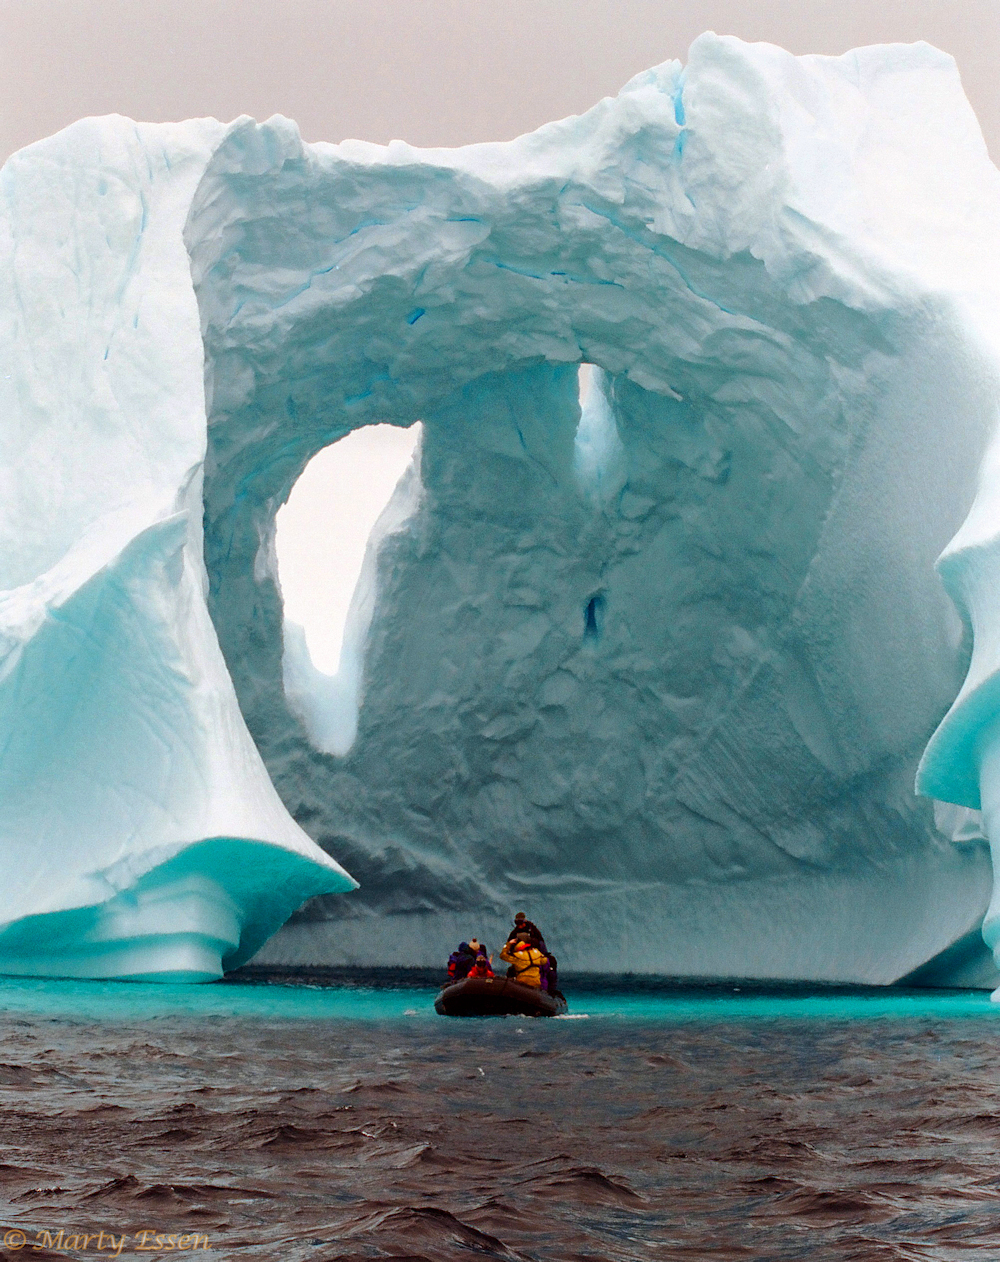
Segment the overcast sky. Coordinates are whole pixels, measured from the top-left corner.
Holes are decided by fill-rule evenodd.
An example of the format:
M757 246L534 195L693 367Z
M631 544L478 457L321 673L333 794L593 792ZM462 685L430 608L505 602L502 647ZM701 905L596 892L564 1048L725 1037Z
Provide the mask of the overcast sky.
M508 138L586 107L614 92L634 73L668 58L684 58L692 39L706 29L780 44L794 52L841 53L860 44L925 39L954 55L993 152L1000 157L1000 0L257 0L0 0L0 95L0 157L87 114L117 112L154 122L208 114L227 120L246 112L261 120L278 111L298 120L306 140L365 139L383 143L397 136L417 145L452 145Z
M226 121L245 112L261 120L279 112L297 120L306 140L338 141L349 136L383 143L395 138L433 146L508 139L556 118L583 111L643 69L670 58L684 59L690 42L704 30L777 43L796 53L838 54L867 43L926 40L954 55L996 162L1000 155L1000 0L176 0L0 0L0 158L86 115L116 112L155 122L210 114ZM282 579L293 615L306 622L310 645L321 669L334 668L342 618L371 521L408 454L405 436L372 433L343 448L345 491L357 501L351 537L317 523L324 501L338 500L336 447L301 485L301 511L285 512ZM363 477L365 462L380 462L382 477Z

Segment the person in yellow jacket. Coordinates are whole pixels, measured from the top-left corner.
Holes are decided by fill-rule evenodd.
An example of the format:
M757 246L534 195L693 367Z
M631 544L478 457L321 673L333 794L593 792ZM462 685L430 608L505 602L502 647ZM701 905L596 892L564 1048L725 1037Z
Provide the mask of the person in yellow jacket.
M526 932L518 936L516 943L508 942L500 953L500 958L511 965L508 975L521 984L541 989L541 969L548 961L545 955L530 944L530 937Z

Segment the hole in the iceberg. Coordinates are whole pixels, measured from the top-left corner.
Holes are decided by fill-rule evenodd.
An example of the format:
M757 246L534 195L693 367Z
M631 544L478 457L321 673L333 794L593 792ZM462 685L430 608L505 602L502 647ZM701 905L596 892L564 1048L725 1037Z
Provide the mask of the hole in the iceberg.
M373 604L378 544L412 512L420 488L415 456L422 426L418 423L405 430L384 423L358 429L318 453L305 468L276 517L276 548L284 614L283 671L286 697L317 747L329 753L345 754L355 738L364 641Z
M592 399L595 390L600 388L600 376L601 370L591 363L581 362L578 368L578 396L581 412L585 412Z
M574 467L578 485L585 496L596 504L609 503L621 488L624 477L624 454L612 408L607 395L608 383L606 374L594 364L582 363L579 368L578 387L580 418L574 445Z
M605 597L601 594L595 594L588 601L584 610L584 638L599 639L603 630L605 606Z

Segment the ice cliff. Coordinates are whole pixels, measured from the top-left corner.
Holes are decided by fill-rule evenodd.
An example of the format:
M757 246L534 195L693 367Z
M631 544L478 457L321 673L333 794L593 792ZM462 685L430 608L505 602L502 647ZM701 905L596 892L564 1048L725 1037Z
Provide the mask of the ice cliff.
M304 899L341 892L361 880L352 897L314 898L258 958L300 963L437 963L453 937L496 937L517 903L543 924L565 967L618 971L892 981L977 931L991 895L991 863L970 810L1000 831L997 548L1000 185L950 58L925 45L876 47L825 59L705 34L680 64L651 69L590 111L509 143L436 151L358 143L304 145L290 121L138 125L120 118L86 120L14 156L3 169L0 256L0 653L0 968L9 972L207 978L250 957ZM284 637L273 541L275 514L312 455L359 425L424 423L420 453L372 538L337 679L315 678L297 636ZM923 791L968 809L942 809L913 791L917 762L945 712L923 763ZM593 366L581 411L580 364Z

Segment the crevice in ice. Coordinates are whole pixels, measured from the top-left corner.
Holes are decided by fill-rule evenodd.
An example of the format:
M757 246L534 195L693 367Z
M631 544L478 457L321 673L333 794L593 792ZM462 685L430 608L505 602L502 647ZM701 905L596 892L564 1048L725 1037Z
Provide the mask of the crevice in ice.
M605 597L601 594L596 594L589 599L584 610L584 638L594 640L598 640L602 634L604 621L605 607Z

